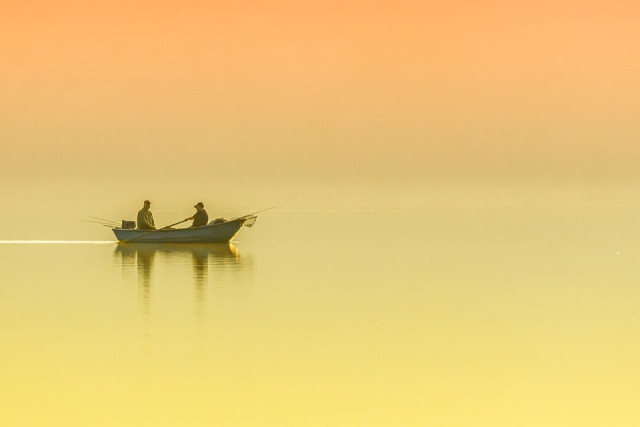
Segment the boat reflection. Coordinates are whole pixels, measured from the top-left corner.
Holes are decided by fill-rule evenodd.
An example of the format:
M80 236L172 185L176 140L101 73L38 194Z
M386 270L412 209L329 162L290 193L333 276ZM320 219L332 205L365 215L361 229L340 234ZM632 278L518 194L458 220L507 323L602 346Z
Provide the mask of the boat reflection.
M193 283L196 299L199 303L204 303L207 298L207 291L210 283L220 285L224 282L230 281L236 283L243 271L250 270L253 264L251 257L244 257L233 244L153 244L119 243L116 248L114 254L114 262L120 262L124 277L131 272L136 273L140 298L141 309L147 318L150 314L150 304L152 284L157 281L183 282L185 277L190 277ZM184 268L190 265L192 274L185 273Z
M115 255L121 259L123 269L135 267L144 280L149 281L156 257L159 253L173 264L184 264L191 259L193 277L197 280L207 280L209 266L215 271L224 272L242 271L245 266L245 259L233 244L137 244L133 243L127 244L119 243L115 250Z

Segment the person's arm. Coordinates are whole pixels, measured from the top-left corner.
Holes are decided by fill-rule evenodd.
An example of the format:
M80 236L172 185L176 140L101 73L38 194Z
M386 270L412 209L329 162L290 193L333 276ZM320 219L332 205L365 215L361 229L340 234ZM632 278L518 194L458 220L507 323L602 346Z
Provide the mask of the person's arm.
M193 220L195 217L195 213L194 215L185 219L184 221ZM189 227L193 227L193 223L192 225Z

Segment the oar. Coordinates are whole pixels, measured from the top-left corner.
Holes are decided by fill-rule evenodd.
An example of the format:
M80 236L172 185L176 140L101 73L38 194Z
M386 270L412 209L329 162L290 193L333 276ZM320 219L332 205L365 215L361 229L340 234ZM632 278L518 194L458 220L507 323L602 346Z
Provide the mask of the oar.
M131 239L125 240L121 242L123 243L129 243L140 238L154 233L163 230L167 229L174 226L185 222L189 220L187 219L181 221L164 227L159 229L153 230L147 233L141 234Z

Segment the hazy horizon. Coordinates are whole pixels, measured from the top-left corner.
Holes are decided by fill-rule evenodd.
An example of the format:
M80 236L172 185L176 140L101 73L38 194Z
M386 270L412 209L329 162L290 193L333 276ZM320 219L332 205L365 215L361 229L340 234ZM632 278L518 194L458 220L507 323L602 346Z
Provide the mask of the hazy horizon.
M0 51L5 59L0 75L0 102L3 178L17 183L26 179L77 179L97 182L121 177L124 181L192 179L213 179L228 184L236 180L276 182L286 180L341 180L371 183L440 179L615 179L638 179L639 126L632 113L639 108L637 70L640 62L634 53L640 7L632 2L605 4L502 2L455 2L444 5L410 2L381 2L372 7L361 1L312 3L258 2L223 4L196 1L181 3L112 2L100 6L66 1L54 3L30 2L0 5Z

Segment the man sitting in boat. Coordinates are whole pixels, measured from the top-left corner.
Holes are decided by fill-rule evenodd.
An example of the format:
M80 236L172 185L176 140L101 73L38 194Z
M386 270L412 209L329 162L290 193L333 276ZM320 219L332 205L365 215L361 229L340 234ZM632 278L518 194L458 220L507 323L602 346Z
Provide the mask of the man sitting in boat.
M199 202L193 207L196 208L196 213L192 216L184 220L193 220L193 224L189 227L198 227L207 225L208 221L208 215L206 211L202 202Z
M149 200L145 200L144 203L143 208L138 212L137 217L137 229L143 229L154 230L156 229L152 213L151 214L150 207L151 203Z

